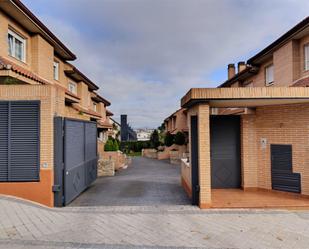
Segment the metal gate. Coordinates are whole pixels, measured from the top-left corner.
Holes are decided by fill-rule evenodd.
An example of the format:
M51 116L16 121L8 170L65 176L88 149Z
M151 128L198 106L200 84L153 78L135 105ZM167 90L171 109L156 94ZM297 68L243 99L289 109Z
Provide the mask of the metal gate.
M59 117L55 117L55 184L54 188L55 196L55 206L60 206L69 204L73 200L90 185L97 177L97 127L95 122L84 121Z
M210 123L210 133L211 155L211 188L241 188L241 177L240 154L240 116L219 116L211 116Z

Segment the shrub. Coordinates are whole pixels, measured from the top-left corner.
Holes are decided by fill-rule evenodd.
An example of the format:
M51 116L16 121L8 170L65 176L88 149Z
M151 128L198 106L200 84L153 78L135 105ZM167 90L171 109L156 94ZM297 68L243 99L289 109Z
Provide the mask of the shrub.
M168 147L169 147L174 144L174 135L169 132L167 132L164 140L164 144Z
M113 151L118 151L119 149L118 141L115 139L114 138L113 145Z
M178 145L184 145L186 141L186 137L184 133L182 132L177 132L174 139L174 143Z
M113 142L110 138L106 141L104 148L105 151L114 151L114 147Z
M120 145L120 150L125 153L137 152L141 152L142 149L150 148L150 141L122 141Z

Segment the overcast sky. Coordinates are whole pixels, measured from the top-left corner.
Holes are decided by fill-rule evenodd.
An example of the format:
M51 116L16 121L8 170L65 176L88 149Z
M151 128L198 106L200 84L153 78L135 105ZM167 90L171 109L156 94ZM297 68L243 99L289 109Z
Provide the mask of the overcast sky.
M215 87L226 80L227 64L246 60L308 15L309 0L52 0L24 0L23 2L79 57L74 64L100 87L100 94L112 102L110 109L115 115L114 119L119 120L119 115L123 113L128 114L129 121L133 127L158 127L166 117L180 107L180 99L191 87Z

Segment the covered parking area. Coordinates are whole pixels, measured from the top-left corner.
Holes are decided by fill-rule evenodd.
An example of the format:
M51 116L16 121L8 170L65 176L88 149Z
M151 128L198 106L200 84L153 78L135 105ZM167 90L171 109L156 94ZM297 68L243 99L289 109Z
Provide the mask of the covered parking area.
M182 181L187 191L192 197L192 203L203 208L238 207L309 207L309 100L309 88L300 88L263 87L259 88L239 88L191 89L181 100L182 107L188 108L188 119L190 142L190 174L182 174Z

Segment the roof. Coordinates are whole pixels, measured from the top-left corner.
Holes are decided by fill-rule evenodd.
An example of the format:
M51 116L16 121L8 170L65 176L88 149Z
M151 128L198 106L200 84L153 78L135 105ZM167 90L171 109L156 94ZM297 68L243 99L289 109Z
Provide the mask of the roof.
M227 87L239 80L244 79L248 77L253 74L257 73L259 69L258 67L263 60L264 59L269 57L266 56L270 56L274 50L281 46L285 43L293 38L298 38L302 36L303 32L309 32L309 16L303 20L288 31L268 46L252 57L247 61L248 67L244 70L237 74L220 85L217 87Z
M258 64L258 60L262 57L271 52L279 46L282 46L283 44L284 43L292 38L296 35L308 28L309 28L309 16L308 16L280 37L268 46L258 53L252 57L247 61L247 63L253 65Z
M25 69L17 64L1 56L0 57L0 70L10 70L20 75L37 82L43 84L49 84L51 83L37 75L29 70Z
M302 78L296 81L292 86L293 87L309 87L309 77L304 77L306 78Z
M181 103L182 107L189 108L199 103L207 103L211 107L253 107L273 105L293 104L302 103L309 103L309 88L299 87L251 87L245 88L193 88L181 99Z
M258 67L248 66L247 67L247 68L243 70L239 73L235 74L232 78L225 81L225 82L218 86L219 88L222 87L228 87L239 80L245 79L252 75L256 74L258 71L259 70Z
M96 93L95 92L91 98L95 101L99 102L103 102L106 106L110 106L111 104L110 102L98 94Z
M118 125L119 126L121 126L121 124L112 118L109 119L113 121L112 122Z
M180 111L185 111L183 112L187 111L183 108L181 108L177 110L167 117L164 121L167 121L175 115Z
M79 81L83 81L84 82L88 85L89 89L93 90L97 90L100 88L95 84L90 80L90 79L74 66L73 65L68 63L68 64L71 68L64 71L67 76L79 82Z
M76 56L52 33L25 5L19 0L0 0L0 8L6 13L18 22L29 31L34 34L39 34L43 36L48 42L54 46L55 51L57 55L66 60L75 60ZM23 20L21 21L18 20Z
M109 116L113 116L114 114L110 111L106 109L106 115Z
M100 128L104 128L108 129L109 128L113 128L113 125L108 122L108 120L103 120L105 121L98 121L98 125Z

